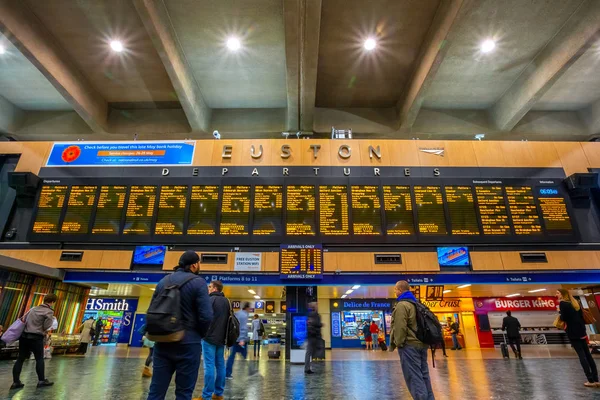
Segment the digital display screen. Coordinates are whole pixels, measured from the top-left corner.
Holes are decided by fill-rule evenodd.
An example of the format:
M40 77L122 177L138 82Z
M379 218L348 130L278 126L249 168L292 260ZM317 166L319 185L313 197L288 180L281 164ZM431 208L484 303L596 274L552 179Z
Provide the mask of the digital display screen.
M125 205L127 190L127 186L101 186L97 205L95 221L92 230L92 234L97 234L118 235L123 211Z
M254 191L253 220L253 227L252 231L253 235L265 236L282 235L283 233L282 227L283 197L283 187L278 185L256 185Z
M330 186L319 186L319 221L320 233L327 236L338 235L349 235L349 215L348 210L349 206L347 190L347 186L343 185L334 185Z
M187 230L187 235L216 235L217 229L217 217L219 194L219 186L213 185L201 185L197 186L192 186L189 216L189 222Z
M448 205L451 227L451 233L454 235L476 235L480 234L477 218L473 194L471 186L445 186L446 198Z
M61 227L61 233L66 234L87 234L89 231L89 224L91 219L97 192L97 186L72 186L68 197L66 214Z
M410 186L391 186L383 185L384 205L387 235L395 236L398 235L412 235L415 233L414 222L413 207Z
M155 227L155 234L160 235L183 235L184 223L188 194L188 186L162 186L160 193L156 224Z
M126 211L126 215L125 224L123 230L123 234L128 235L149 235L151 232L151 226L156 202L157 186L131 186Z
M322 279L322 245L299 244L299 245L290 244L288 245L281 245L280 250L280 277L283 279Z
M537 211L537 208L531 187L527 186L514 187L512 186L505 187L514 229L517 235L537 235L542 233L541 225Z
M315 186L311 185L290 185L286 187L286 234L296 236L311 236L316 234L316 211Z
M382 235L381 212L381 203L379 193L379 186L374 186L367 185L363 186L351 186L352 214L352 225L354 235Z
M503 188L500 186L475 186L478 207L484 235L509 235L511 232L508 216L508 212L505 204Z
M133 265L163 265L166 252L166 246L136 246L133 255Z
M448 266L470 266L470 261L469 252L467 247L438 247L437 250L438 257L438 261L439 265L443 267Z
M68 189L68 186L56 185L50 185L48 186L43 186L38 200L36 217L32 229L33 233L40 234L59 234L59 224L61 215Z
M539 196L538 198L546 231L549 234L572 234L572 227L566 204L565 199L559 195L558 189L554 188L542 188L538 190Z
M447 234L444 207L441 186L414 186L415 201L417 209L419 233L426 235L443 235Z
M223 194L221 206L220 235L249 235L250 197L250 186L246 185L225 185L223 188Z

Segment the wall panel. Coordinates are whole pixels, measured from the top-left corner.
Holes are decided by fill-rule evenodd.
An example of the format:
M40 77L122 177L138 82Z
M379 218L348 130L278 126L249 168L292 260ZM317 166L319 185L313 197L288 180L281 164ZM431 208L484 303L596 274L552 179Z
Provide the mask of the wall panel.
M577 172L586 172L589 166L587 158L580 143L576 142L554 142L554 146L557 152L566 175L568 176Z
M500 252L471 252L472 269L475 271L500 271L504 270L504 266L502 260Z
M471 141L449 141L451 140L445 142L445 146L447 155L445 155L448 159L448 166L471 167L477 167L478 165L477 158Z
M389 141L388 146L390 161L390 166L419 166L420 164L419 157L417 151L416 140L411 140L409 141Z
M500 142L488 141L478 141L472 143L476 156L478 165L481 167L501 167L506 165L506 161L503 153L499 150L500 146Z

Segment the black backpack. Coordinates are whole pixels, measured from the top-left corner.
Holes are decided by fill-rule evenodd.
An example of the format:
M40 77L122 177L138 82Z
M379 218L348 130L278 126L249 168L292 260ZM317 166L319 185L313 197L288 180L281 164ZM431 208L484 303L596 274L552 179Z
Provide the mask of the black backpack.
M180 288L193 279L198 277L194 275L186 278L180 285L171 285L170 282L171 277L167 277L163 288L157 296L152 301L148 309L146 316L146 336L149 340L157 342L177 342L182 340L185 334L185 327L182 319L181 306L181 299Z
M443 340L442 328L440 322L432 311L428 307L421 303L408 300L400 300L412 303L415 307L416 313L417 330L413 331L420 342L434 347L441 344Z
M230 308L229 318L228 320L226 336L226 343L225 343L227 347L231 347L236 344L240 334L240 323L239 321L233 312L231 305L229 302Z

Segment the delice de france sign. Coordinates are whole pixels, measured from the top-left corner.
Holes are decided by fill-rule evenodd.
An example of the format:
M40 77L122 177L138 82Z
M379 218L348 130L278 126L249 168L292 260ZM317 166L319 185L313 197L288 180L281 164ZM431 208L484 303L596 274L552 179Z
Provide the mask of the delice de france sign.
M262 253L247 253L241 252L239 253L235 253L234 271L255 272L261 272L261 265Z

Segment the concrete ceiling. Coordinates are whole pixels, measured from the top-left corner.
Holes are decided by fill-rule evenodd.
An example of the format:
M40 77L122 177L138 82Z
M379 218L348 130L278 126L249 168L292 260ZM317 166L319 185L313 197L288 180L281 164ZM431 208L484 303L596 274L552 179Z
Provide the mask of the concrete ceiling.
M6 52L0 55L0 132L21 140L124 139L158 139L207 138L215 128L228 138L281 137L281 131L308 131L325 138L332 127L352 128L357 137L472 139L474 134L485 133L488 140L587 140L600 134L600 0L591 0L203 0L0 0L0 31ZM243 49L231 53L224 44L229 36L239 36ZM495 39L496 51L485 54L479 50L482 40ZM127 51L114 54L107 44L113 39L121 39ZM379 45L370 53L361 46L366 37L375 37Z

